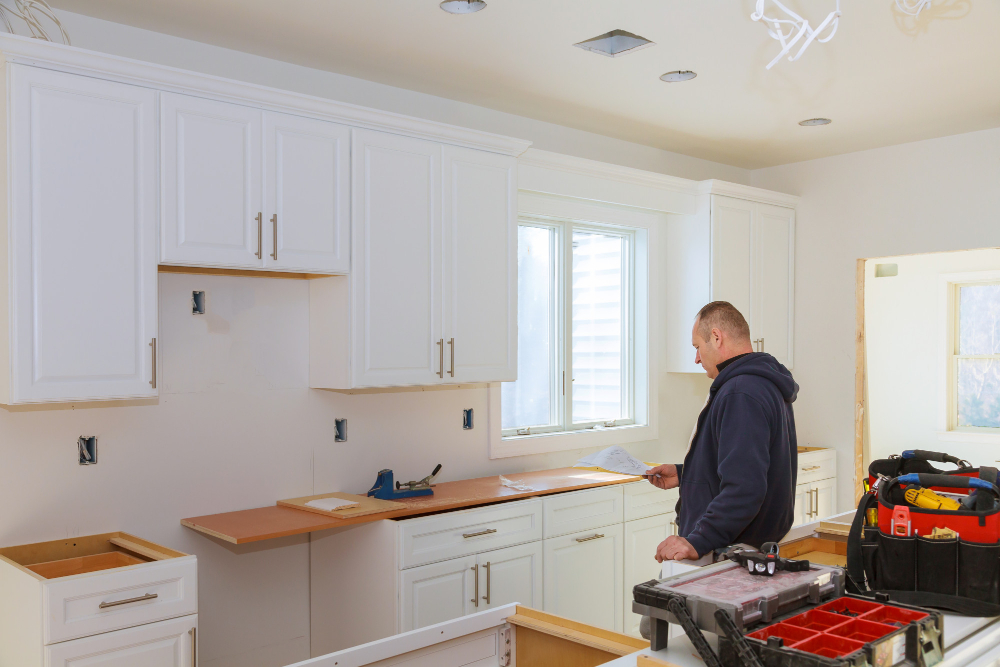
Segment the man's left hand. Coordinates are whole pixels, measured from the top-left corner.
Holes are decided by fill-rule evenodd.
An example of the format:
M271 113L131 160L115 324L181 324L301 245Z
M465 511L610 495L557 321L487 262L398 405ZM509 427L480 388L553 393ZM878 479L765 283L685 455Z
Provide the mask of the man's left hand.
M661 563L670 560L696 560L700 557L694 548L685 538L678 536L670 536L657 547L656 560Z

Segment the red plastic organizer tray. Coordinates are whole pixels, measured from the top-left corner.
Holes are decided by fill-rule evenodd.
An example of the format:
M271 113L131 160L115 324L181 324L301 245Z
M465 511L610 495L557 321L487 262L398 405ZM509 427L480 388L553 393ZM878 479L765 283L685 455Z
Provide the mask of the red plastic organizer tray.
M840 598L816 608L791 617L747 635L747 637L765 642L771 637L781 637L787 647L829 658L839 658L860 650L866 643L874 641L892 633L912 621L926 618L928 614L846 597Z

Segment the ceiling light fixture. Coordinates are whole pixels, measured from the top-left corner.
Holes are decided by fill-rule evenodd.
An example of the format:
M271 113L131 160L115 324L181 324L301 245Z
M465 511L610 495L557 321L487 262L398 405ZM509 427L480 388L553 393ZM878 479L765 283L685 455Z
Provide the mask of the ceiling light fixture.
M643 48L654 45L654 43L642 37L623 30L615 30L575 44L574 46L609 57L615 57L636 51Z
M828 118L811 118L799 122L799 126L819 126L831 124L832 120Z
M688 81L697 77L695 72L688 70L680 70L676 71L668 72L660 76L660 79L665 82L679 82Z
M457 14L468 14L478 12L486 7L486 2L483 0L445 0L440 3L440 8L448 13Z

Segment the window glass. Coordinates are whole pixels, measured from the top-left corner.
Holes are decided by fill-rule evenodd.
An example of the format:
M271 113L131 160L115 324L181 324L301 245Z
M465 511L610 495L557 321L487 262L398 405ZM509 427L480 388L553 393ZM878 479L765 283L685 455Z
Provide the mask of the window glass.
M572 270L572 418L573 423L614 420L622 417L623 394L624 320L625 253L623 237L613 235L578 231L573 233Z
M1000 284L995 285L975 285L960 287L960 355L1000 355Z
M987 285L968 285L960 288L959 311L959 355L957 371L958 426L1000 428L1000 284Z
M518 229L518 381L501 384L501 427L505 429L545 425L552 421L553 386L552 381L554 358L553 346L555 319L555 229L521 225Z

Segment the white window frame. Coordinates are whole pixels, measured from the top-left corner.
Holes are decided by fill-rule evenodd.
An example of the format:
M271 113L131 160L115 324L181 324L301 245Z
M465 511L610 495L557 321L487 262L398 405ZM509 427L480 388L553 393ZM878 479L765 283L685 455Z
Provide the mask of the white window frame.
M980 271L945 275L941 276L942 332L942 353L940 404L942 408L939 418L939 440L947 442L990 444L1000 444L1000 429L989 427L958 426L958 410L957 379L958 359L970 357L959 353L960 302L959 291L961 287L980 284L1000 284L1000 271Z
M560 265L564 270L560 272L558 322L556 337L558 362L553 370L553 387L560 389L562 371L572 368L572 346L569 337L569 313L564 305L571 297L571 286L565 278L569 273L565 261L571 261L572 229L621 234L629 238L627 256L628 272L625 326L629 326L629 335L624 338L627 356L625 388L629 418L618 420L610 426L597 422L533 428L526 434L501 428L500 382L489 385L489 442L490 458L500 458L581 448L655 440L658 435L656 369L657 345L649 343L657 339L660 293L657 268L651 250L659 241L659 229L665 225L667 215L655 212L539 194L522 192L519 197L519 224L554 227L559 225L564 231L558 249ZM571 415L572 387L563 398L562 391L555 392L559 402L560 414Z

